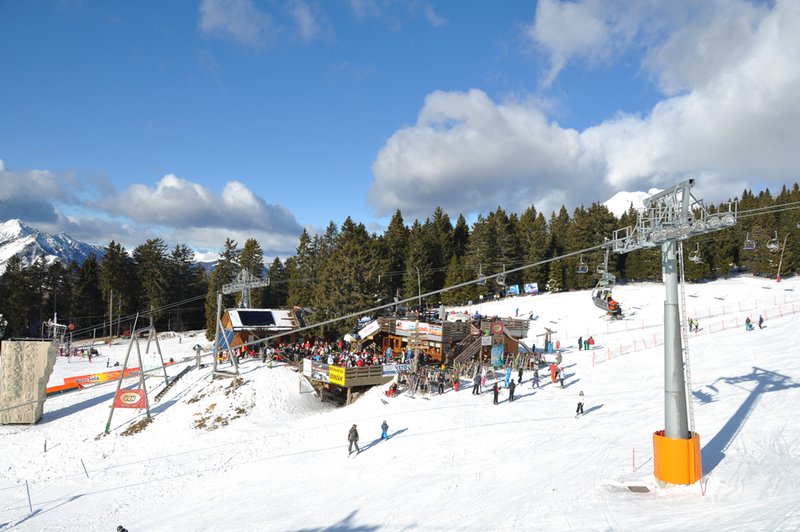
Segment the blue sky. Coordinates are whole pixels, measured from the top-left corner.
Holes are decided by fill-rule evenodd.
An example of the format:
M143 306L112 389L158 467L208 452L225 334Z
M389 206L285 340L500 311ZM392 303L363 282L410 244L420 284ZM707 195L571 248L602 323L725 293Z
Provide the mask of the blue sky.
M327 1L210 0L174 2L63 1L0 2L0 162L0 221L16 217L36 227L104 245L113 238L131 248L154 236L202 251L220 250L225 238L257 238L269 256L292 254L303 226L314 232L350 217L379 232L398 207L408 223L440 206L454 217L463 212L470 220L499 206L518 213L532 204L544 212L606 200L619 191L649 190L695 176L699 198L722 201L748 188L797 182L800 133L800 8L796 1L752 2L733 0L640 2L629 0L462 2L373 0Z

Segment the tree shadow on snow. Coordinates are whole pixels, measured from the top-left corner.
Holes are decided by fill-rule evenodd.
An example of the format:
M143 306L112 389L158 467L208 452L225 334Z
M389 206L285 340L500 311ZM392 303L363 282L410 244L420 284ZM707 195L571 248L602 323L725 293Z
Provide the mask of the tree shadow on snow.
M370 532L379 530L382 526L378 525L360 525L353 522L358 511L354 510L348 515L337 523L317 527L298 529L294 532ZM415 525L405 525L410 528L416 527Z
M702 449L703 475L707 474L717 467L725 457L725 452L734 440L754 409L761 395L765 393L785 390L800 387L800 383L792 382L791 377L753 366L753 371L749 374L736 377L723 377L719 379L728 384L740 386L747 383L755 383L755 387L750 392L748 396L729 420L720 430ZM710 387L712 388L716 381Z

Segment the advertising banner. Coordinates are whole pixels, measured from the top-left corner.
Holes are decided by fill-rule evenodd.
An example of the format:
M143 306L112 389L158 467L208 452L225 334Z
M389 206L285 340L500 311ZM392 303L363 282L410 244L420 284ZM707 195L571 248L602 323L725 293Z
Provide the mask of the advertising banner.
M328 366L319 362L311 361L311 374L310 376L312 379L324 382L329 382L328 370Z
M371 336L380 330L380 325L379 320L376 319L369 323L358 332L360 338L365 339Z
M535 294L539 292L538 285L538 283L525 283L524 288L524 292L527 294Z
M417 323L416 321L402 320L397 320L395 326L396 330L412 332L416 329L420 334L424 334L440 336L442 335L442 326L421 322Z
M336 385L345 386L345 368L338 366L328 366L329 374L329 382Z
M122 372L117 370L117 371L104 372L95 374L67 377L64 378L64 383L67 384L72 382L77 383L83 386L119 379ZM125 378L135 376L139 374L139 368L130 368L125 370L124 375Z
M411 371L411 366L408 364L390 364L388 365L383 365L383 375L388 376L395 375L401 372L405 372L407 373Z
M114 408L145 408L146 404L144 390L140 389L134 389L132 390L119 390L116 395L113 404Z
M520 294L519 285L515 284L507 287L506 292L507 295L518 295Z
M312 360L308 358L304 358L303 361L303 368L302 373L304 376L311 377L312 373Z
M492 367L499 367L503 365L504 361L504 344L496 344L492 346Z

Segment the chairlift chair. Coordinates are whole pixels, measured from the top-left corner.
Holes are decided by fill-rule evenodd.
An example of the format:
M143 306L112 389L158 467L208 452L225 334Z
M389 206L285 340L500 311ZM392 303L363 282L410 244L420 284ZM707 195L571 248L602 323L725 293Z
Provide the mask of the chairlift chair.
M588 265L584 262L583 255L581 255L579 263L577 267L577 273L582 274L588 273L589 267L588 269Z
M696 244L696 249L692 252L689 255L688 260L696 264L702 264L703 260L701 256L700 257L700 252L699 243Z
M608 312L608 305L607 300L615 284L615 276L607 271L607 266L609 254L609 250L606 248L604 263L598 266L597 269L601 276L592 292L592 300L597 307L607 312Z
M776 252L780 250L780 244L778 238L777 231L775 231L775 235L773 239L769 240L766 245L767 249L771 252Z
M745 250L751 250L755 249L756 245L754 241L749 238L749 232L748 232L744 241L743 248Z
M479 271L478 276L477 285L482 286L486 284L486 279L482 272L482 265L479 265Z
M503 264L502 269L503 267L503 273L496 278L496 282L499 286L503 286L503 288L506 284L505 266Z

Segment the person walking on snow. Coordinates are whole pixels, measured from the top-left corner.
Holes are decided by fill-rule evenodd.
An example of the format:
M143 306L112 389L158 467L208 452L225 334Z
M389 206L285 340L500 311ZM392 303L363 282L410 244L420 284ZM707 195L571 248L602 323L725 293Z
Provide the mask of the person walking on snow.
M444 388L445 376L443 371L440 371L437 379L438 385L438 390L440 395L444 393Z
M472 394L475 395L481 395L481 383L480 376L479 376L476 371L476 375L473 378L473 385Z
M349 447L348 448L348 455L351 455L354 445L357 453L361 453L358 444L359 437L356 424L353 424L348 434Z
M576 413L576 417L583 414L583 409L585 398L584 393L585 392L581 391L579 393L577 406Z
M516 385L515 384L513 380L511 380L509 386L509 402L513 402L514 400L514 393Z
M492 389L493 393L493 404L498 404L499 388L497 382L495 382Z
M538 368L534 370L534 372L532 388L539 388L539 377Z
M381 438L383 440L388 440L388 425L386 421L384 420L381 425L381 431L382 429Z
M758 323L759 329L763 329L763 327L764 319L762 315L761 316L760 314Z
M521 364L518 373L518 384L521 384L523 376L523 368Z
M579 351L583 349L583 338L581 337L579 337L578 342Z

